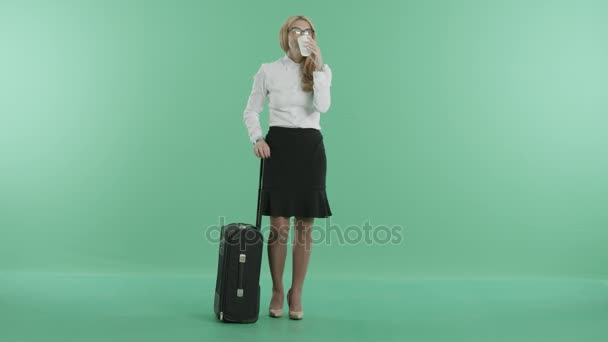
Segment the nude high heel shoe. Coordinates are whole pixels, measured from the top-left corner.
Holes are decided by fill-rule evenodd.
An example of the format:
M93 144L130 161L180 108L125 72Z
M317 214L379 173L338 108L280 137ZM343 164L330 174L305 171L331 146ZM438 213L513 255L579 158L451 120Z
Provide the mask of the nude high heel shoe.
M274 318L278 318L283 316L283 309L282 307L277 309L272 309L274 308L269 307L269 316Z
M303 319L304 315L303 311L292 311L290 308L289 311L289 318L295 320L299 320ZM291 290L292 289L289 289L287 295L288 305L291 306L290 296Z
M269 316L275 318L277 318L282 317L283 313L283 309L275 309L269 308Z

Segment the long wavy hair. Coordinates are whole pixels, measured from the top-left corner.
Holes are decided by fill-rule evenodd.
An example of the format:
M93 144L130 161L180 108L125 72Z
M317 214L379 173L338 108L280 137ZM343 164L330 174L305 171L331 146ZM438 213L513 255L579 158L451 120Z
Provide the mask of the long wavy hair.
M303 92L311 92L313 89L313 72L317 67L311 54L310 56L303 56L303 60L300 64L302 78L301 83ZM300 15L288 17L286 21L282 26L279 33L279 39L282 50L286 53L289 51L289 41L288 37L289 33L289 29L294 22L298 20L304 20L308 22L313 30L312 34L312 38L316 40L316 35L314 26L310 20L306 16Z

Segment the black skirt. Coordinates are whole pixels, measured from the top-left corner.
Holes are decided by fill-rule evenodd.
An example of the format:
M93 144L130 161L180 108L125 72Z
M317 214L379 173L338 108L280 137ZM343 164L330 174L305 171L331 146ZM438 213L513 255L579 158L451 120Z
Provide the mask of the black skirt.
M261 202L261 214L266 216L303 217L313 217L324 218L332 215L326 192L326 172L327 164L323 136L319 130L312 128L291 128L271 125L265 139L270 148L270 158L264 159L264 166Z

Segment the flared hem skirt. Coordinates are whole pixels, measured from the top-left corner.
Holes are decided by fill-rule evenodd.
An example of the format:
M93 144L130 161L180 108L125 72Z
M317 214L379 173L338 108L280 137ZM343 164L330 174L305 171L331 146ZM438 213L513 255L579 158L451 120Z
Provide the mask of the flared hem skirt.
M305 217L313 217L324 218L332 215L326 191L326 181L327 161L321 131L313 128L295 128L276 126L270 126L265 139L270 148L270 158L264 159L263 181L261 199L261 214L266 216Z

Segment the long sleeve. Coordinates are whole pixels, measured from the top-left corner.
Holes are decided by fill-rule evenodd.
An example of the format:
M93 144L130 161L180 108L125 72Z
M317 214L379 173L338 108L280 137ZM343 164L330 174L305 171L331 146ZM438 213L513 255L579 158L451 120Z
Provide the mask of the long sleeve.
M248 135L251 142L254 143L259 137L263 137L262 130L260 123L259 116L263 109L265 99L267 94L266 79L264 68L264 64L262 64L257 72L253 77L253 86L245 109L243 115L243 121L248 131Z
M313 78L314 82L313 87L313 104L316 110L322 113L326 113L329 109L331 104L331 100L330 91L332 79L332 72L328 64L324 64L322 70L318 71L313 71Z

